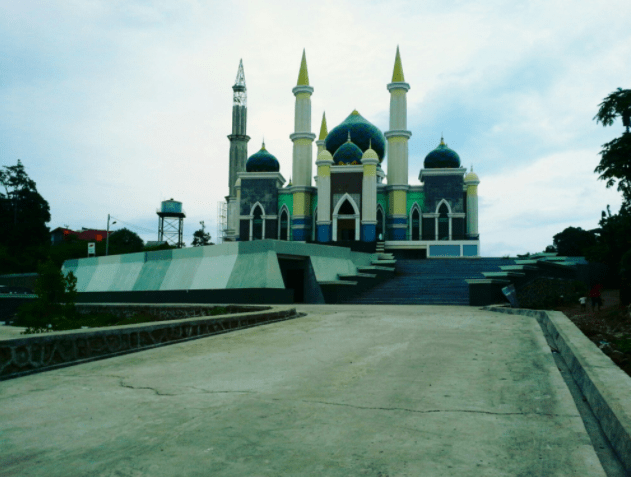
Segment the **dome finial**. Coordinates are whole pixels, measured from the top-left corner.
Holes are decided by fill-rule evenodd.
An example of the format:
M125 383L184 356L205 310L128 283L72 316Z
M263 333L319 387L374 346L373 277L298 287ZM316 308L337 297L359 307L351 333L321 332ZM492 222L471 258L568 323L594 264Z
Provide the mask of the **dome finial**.
M347 142L351 142L351 137L350 128L348 131L348 135Z
M372 138L369 138L369 149L372 149Z
M307 68L306 55L305 49L303 49L303 53L301 63L298 80L297 83L298 86L309 85L309 80Z
M441 146L445 146L446 145L443 138L443 134L441 131L441 139L440 144Z
M263 137L261 150L266 150L264 139L264 137Z
M319 136L319 140L325 140L325 139L328 134L328 130L326 121L325 112L323 112L323 114L320 132Z
M240 61L236 78L234 86L240 86L244 88L246 87L245 81L243 65L242 59L240 59Z
M392 78L392 83L399 82L405 82L400 54L399 50L399 46L397 44L397 50L395 59L395 63Z

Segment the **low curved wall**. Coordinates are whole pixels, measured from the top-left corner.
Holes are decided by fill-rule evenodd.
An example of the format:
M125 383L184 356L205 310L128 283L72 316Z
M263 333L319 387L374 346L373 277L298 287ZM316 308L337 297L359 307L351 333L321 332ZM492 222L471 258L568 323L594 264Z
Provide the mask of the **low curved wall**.
M259 325L299 317L295 308L273 307L268 310L210 317L184 319L104 328L29 335L22 338L0 341L0 381L38 372L129 353Z

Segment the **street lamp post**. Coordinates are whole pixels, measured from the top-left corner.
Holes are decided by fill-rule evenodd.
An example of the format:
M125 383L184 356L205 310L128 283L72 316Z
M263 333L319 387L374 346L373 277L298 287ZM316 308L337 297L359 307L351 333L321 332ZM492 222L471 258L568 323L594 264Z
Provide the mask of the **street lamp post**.
M107 256L109 251L109 239L110 219L110 214L108 214L107 226L106 237L106 251L105 255ZM116 224L116 221L115 221L111 223L113 224L111 225Z

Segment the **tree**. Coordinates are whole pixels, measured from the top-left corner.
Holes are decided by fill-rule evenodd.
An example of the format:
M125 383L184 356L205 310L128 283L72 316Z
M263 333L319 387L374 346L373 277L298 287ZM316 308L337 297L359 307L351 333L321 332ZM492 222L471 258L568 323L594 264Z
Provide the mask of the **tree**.
M621 136L603 145L600 153L601 157L599 165L595 168L595 172L599 174L599 179L606 181L606 186L611 187L618 181L618 189L623 195L626 202L631 202L631 135L630 131L631 125L631 90L619 88L606 97L600 105L599 111L593 119L604 126L611 126L618 117L622 118L622 123L626 130Z
M211 234L205 232L204 227L194 232L193 236L194 238L192 244L193 247L199 246L214 245L210 242L211 238Z
M19 159L16 166L3 166L4 170L0 170L0 183L5 191L0 191L0 222L3 227L3 233L0 237L0 243L12 248L14 253L19 253L27 247L48 245L50 238L50 232L46 224L51 219L49 205L37 191L35 182L29 178L22 163Z
M586 251L586 258L590 261L600 262L608 264L611 273L613 277L617 276L620 271L620 265L622 257L631 247L631 210L623 205L618 214L612 214L608 205L607 212L603 211L599 222L600 228L598 232L597 244Z
M112 233L109 237L109 254L113 255L120 254L133 253L143 251L144 243L142 239L135 233L126 228L122 228Z
M564 230L553 237L553 243L557 253L561 256L584 256L587 250L597 244L595 233L594 232L586 231L579 227L569 227Z

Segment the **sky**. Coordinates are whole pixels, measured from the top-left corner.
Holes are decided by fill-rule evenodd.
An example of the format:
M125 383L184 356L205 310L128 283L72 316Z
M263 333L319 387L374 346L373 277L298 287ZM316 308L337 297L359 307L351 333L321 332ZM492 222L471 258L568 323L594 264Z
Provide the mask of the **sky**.
M424 157L440 143L440 135L479 176L479 227L482 256L503 256L542 251L565 227L597 228L602 209L618 210L622 199L615 188L607 189L594 172L602 145L623 133L620 120L606 129L592 120L602 100L618 87L631 88L631 5L627 0L517 1L483 0L371 1L333 0L307 1L85 0L7 0L0 3L0 166L15 165L19 158L52 210L49 227L106 228L108 213L117 221L112 230L127 226L146 240L157 240L159 202L172 198L184 202L184 240L189 245L202 220L215 241L218 204L228 194L229 135L231 131L232 88L241 58L247 83L249 155L258 151L264 137L267 150L278 158L284 178L291 176L294 99L291 89L296 85L303 47L306 52L312 95L312 129L317 135L324 110L330 130L355 109L383 131L388 130L389 96L386 86L390 81L398 44L408 91L409 184L417 184Z

